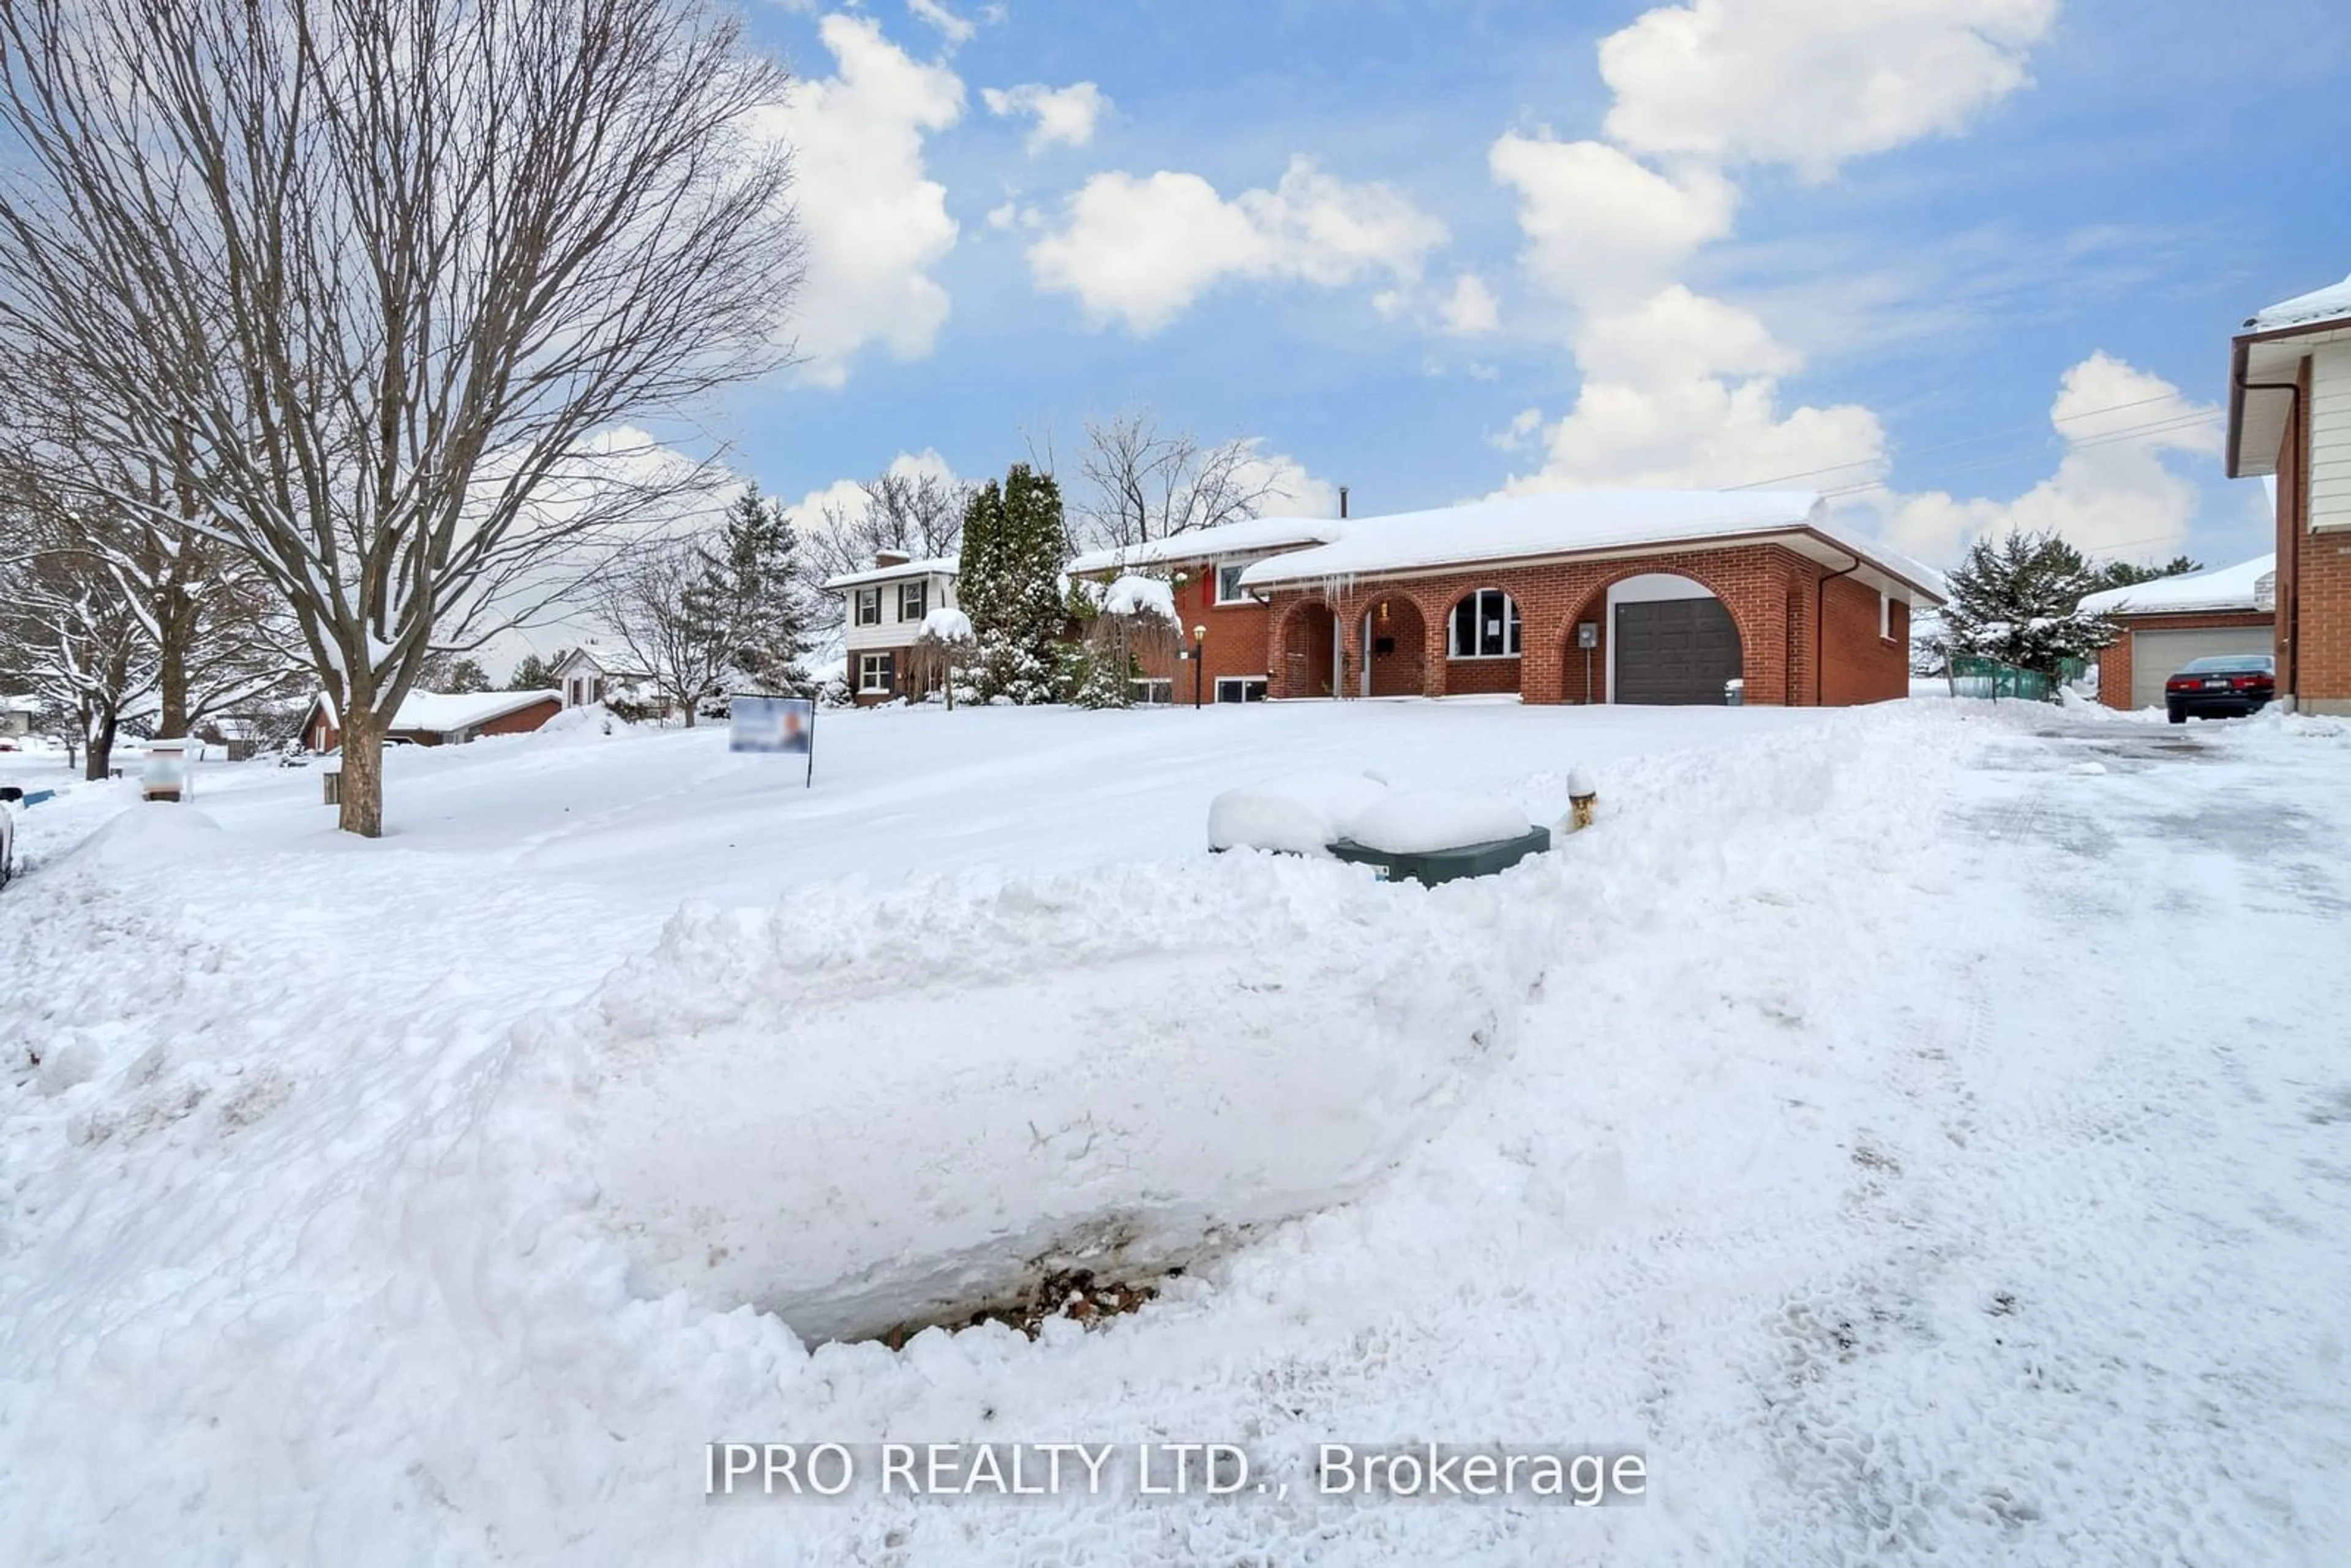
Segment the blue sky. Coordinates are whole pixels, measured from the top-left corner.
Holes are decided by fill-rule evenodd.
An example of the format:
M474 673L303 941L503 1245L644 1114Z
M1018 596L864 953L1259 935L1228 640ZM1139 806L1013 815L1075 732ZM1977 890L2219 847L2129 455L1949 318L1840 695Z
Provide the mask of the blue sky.
M784 130L801 148L802 204L814 255L797 326L812 363L737 395L712 428L768 490L797 501L924 454L967 477L999 472L1048 428L1066 458L1084 418L1142 406L1206 439L1256 438L1306 511L1348 483L1359 511L1400 510L1517 488L1607 483L1733 485L1802 473L1898 544L1946 561L1974 534L2011 525L2059 527L2095 553L2141 557L2186 547L2217 566L2264 548L2255 497L2220 477L2218 424L2231 329L2254 309L2351 272L2350 18L2314 0L2269 0L2256 7L2126 0L1690 0L1679 6L1439 0L1194 0L1182 5L875 0L851 8L754 0L753 30L804 79Z

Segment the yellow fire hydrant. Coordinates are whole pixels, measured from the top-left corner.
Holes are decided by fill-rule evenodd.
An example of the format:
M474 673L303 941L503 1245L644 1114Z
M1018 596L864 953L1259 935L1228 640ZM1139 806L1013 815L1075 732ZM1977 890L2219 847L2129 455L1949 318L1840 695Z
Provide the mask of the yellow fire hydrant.
M1571 770L1567 782L1572 810L1565 830L1571 832L1577 831L1593 825L1596 811L1596 787L1587 772L1580 768Z

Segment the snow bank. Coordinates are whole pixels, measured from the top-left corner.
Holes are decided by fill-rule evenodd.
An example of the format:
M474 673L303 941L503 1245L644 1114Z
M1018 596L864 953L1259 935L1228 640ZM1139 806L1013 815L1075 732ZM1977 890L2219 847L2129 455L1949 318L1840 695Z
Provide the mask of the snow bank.
M1357 816L1389 795L1387 784L1369 774L1315 773L1291 775L1223 792L1211 802L1208 827L1209 847L1215 851L1246 848L1319 856L1336 840L1349 836Z
M1044 883L941 882L883 898L855 886L820 891L768 913L682 913L650 958L622 970L585 1009L529 1030L514 1113L487 1134L510 1147L564 1124L591 1228L629 1257L634 1290L650 1296L679 1291L715 1311L751 1302L813 1341L872 1333L1002 1299L1056 1266L1146 1268L1195 1261L1250 1230L1356 1195L1448 1112L1466 1071L1501 1043L1541 965L1542 921L1521 918L1514 940L1496 910L1446 917L1336 865L1246 858L1151 866Z
M1499 797L1472 792L1431 790L1395 794L1369 807L1354 821L1347 836L1363 847L1388 853L1407 854L1486 843L1520 837L1531 830L1528 818L1519 805Z

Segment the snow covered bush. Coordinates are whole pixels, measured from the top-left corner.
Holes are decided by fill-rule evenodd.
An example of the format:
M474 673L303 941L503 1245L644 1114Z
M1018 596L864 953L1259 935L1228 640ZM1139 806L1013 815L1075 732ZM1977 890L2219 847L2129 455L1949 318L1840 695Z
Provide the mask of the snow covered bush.
M1170 585L1158 580L1127 575L1106 586L1084 580L1071 583L1067 605L1069 619L1079 627L1078 636L1062 650L1062 681L1067 700L1077 706L1093 708L1133 706L1134 679L1155 670L1172 671L1182 641Z
M2000 540L1980 539L1971 547L1961 565L1948 576L1951 597L1941 613L1945 655L1986 657L2055 677L2065 660L2089 660L2116 639L2117 628L2106 616L2080 611L2081 599L2105 585L2078 549L2056 534L2012 531Z

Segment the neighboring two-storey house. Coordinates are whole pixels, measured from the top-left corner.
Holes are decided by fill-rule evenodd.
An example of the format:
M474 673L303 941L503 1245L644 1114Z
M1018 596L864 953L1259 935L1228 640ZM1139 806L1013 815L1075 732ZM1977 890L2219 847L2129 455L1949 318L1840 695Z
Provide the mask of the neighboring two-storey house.
M900 552L879 552L872 569L828 579L825 589L841 595L844 602L843 640L846 680L858 705L870 706L901 697L918 699L929 695L914 655L925 619L935 610L956 607L955 585L958 561L953 557L914 561Z
M2278 697L2289 710L2351 716L2351 278L2342 283L2280 303L2249 319L2234 340L2226 455L2230 476L2267 476L2275 480L2274 643Z

